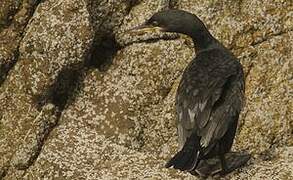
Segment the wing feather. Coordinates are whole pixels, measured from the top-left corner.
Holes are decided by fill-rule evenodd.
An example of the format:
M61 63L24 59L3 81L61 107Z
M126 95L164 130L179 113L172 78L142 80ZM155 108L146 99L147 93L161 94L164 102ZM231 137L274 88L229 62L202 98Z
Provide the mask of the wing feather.
M218 51L212 52L214 53L208 52L205 54L198 54L195 60L192 61L186 69L184 73L177 91L176 106L178 117L178 123L181 129L181 136L179 133L179 143L184 144L185 140L190 136L192 132L196 132L199 137L201 137L200 143L203 148L205 148L224 135L228 128L232 118L231 117L239 114L242 105L244 86L242 69L240 63L235 60L234 56L223 54Z

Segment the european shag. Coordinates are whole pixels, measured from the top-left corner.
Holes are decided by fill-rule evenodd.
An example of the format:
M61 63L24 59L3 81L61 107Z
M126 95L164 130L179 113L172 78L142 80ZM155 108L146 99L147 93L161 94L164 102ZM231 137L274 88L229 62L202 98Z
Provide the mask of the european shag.
M211 35L201 20L196 16L188 12L181 10L165 10L155 14L141 26L135 28L136 31L146 31L155 29L159 29L160 31L181 33L190 36L194 42L197 53L196 57L189 63L184 72L177 91L176 100L176 107L178 123L177 127L179 139L180 150L166 165L166 167L173 167L180 170L192 172L196 169L200 161L206 159L214 157L219 157L221 164L223 174L227 171L227 166L224 155L230 151L236 131L239 114L243 105L244 99L244 79L242 66L234 55L217 40Z

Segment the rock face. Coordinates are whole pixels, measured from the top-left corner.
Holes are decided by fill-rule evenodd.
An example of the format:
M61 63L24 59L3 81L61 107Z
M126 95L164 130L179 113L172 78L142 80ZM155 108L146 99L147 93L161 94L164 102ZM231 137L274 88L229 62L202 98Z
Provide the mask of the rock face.
M20 42L23 37L24 30L36 7L39 2L35 0L34 1L26 0L21 1L19 0L6 0L1 2L0 11L1 12L0 17L0 85L3 82L9 70L16 62L18 58L19 54L19 48Z
M116 1L96 0L76 0L16 1L4 0L0 8L0 179L35 179L39 178L58 179L192 179L193 175L164 168L165 161L177 151L177 140L175 120L174 99L181 73L195 54L192 42L187 37L170 34L149 34L133 37L124 32L129 28L141 23L159 9L180 8L198 15L205 23L213 34L238 57L244 68L246 76L246 105L241 115L237 137L233 149L250 151L253 157L247 166L228 175L226 179L293 179L293 145L292 90L293 26L292 22L293 4L289 1L266 1L250 0L224 1L188 0L174 1L120 0Z

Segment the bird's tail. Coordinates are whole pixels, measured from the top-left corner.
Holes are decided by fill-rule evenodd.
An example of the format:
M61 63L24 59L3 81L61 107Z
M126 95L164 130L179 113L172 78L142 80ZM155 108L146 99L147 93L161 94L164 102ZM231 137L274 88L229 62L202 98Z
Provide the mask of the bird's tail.
M171 160L169 160L165 166L167 168L173 166L173 168L178 169L182 171L193 171L197 166L199 162L199 153L200 155L199 146L199 139L200 139L194 132L186 141L182 149L178 152L176 154Z

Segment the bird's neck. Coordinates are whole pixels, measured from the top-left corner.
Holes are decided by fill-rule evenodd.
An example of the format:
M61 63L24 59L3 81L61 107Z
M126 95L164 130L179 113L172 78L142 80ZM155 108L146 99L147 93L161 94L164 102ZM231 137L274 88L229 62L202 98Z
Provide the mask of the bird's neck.
M211 46L217 45L219 43L209 32L206 28L205 28L200 31L194 32L191 35L191 37L194 43L195 48L198 52L199 51L212 47Z

